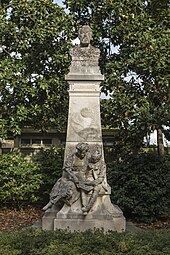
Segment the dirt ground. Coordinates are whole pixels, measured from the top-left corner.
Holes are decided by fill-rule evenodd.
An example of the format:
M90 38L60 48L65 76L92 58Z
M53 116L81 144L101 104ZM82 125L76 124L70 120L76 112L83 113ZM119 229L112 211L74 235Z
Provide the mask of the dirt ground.
M149 224L140 223L136 224L137 226L143 229L169 229L170 227L170 216L167 216L162 219L162 220Z
M41 219L44 213L40 208L36 208L31 206L27 206L19 211L15 209L3 208L0 209L0 231L9 231L7 232L13 231L17 231L27 227L31 226ZM137 227L144 229L163 229L170 228L170 216L165 219L161 220L151 224L147 224L141 223L141 224L133 222Z
M24 208L19 211L15 209L11 209L5 208L0 209L0 231L17 231L22 229L26 227L32 226L34 224L39 220L42 218L44 212L41 210L40 209L29 206L25 208Z

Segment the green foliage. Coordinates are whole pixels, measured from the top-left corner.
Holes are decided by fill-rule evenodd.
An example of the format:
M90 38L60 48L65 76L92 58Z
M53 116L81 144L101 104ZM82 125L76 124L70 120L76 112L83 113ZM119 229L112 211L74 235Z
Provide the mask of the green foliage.
M0 159L0 174L1 178L0 183L0 199L2 205L21 206L25 204L35 203L41 203L45 204L49 199L49 194L55 182L61 177L62 173L63 162L64 154L64 148L62 147L57 148L53 147L51 148L42 148L38 154L33 158L32 162L29 162L21 156L21 154L17 152L13 152L9 154L3 154Z
M153 255L169 255L170 250L169 241L170 235L170 231L147 231L134 234L129 233L121 234L110 232L106 234L100 231L95 231L93 234L90 230L83 233L74 232L76 233L71 233L63 231L54 231L56 232L48 231L42 231L34 229L35 230L27 230L15 233L0 233L0 254L26 255L46 255L44 254L53 255L57 254L66 255L98 255L96 254L105 255L119 255L123 254L132 255L144 255L148 254Z
M2 125L4 130L10 130L13 134L18 134L23 126L31 125L37 128L45 130L49 127L54 127L59 130L65 127L67 114L68 102L67 84L64 80L64 75L68 72L68 68L70 63L69 51L71 46L72 28L71 16L65 12L62 8L55 4L50 0L35 0L29 1L17 0L13 0L8 3L4 3L0 8L0 34L1 40L0 51L1 55L0 72L0 115L2 119L0 125Z
M120 162L113 162L108 165L108 181L112 188L112 202L119 205L122 209L127 217L131 217L140 221L149 222L159 218L161 215L169 213L170 203L170 196L169 198L170 190L170 158L161 158L154 154L140 154L136 156L131 156L127 158Z
M62 173L63 164L64 156L64 147L60 147L56 148L57 147L53 147L49 148L42 148L39 153L34 159L33 157L33 161L38 163L42 177L43 184L41 186L39 193L40 194L39 201L43 201L41 202L46 203L49 199L49 194L53 186L57 180L61 177ZM43 196L41 195L42 193L43 195Z
M162 127L163 125L170 126L170 93L169 78L170 80L169 67L170 44L169 37L169 6L167 0L161 2L157 0L147 1L138 0L134 1L129 0L125 1L118 0L114 1L110 0L100 1L83 1L65 0L66 4L74 17L76 29L80 25L88 23L92 28L93 32L93 44L101 48L101 59L100 64L102 71L105 75L105 80L101 87L106 93L110 92L111 98L103 103L102 118L103 122L103 126L120 128L120 136L125 138L125 142L131 143L139 147L142 145L143 137L150 133L154 130ZM114 47L116 46L118 50L115 54Z
M12 206L16 206L18 207L24 204L34 202L38 200L38 192L42 183L43 177L37 164L26 161L19 153L15 152L13 153L1 155L0 160L0 197L1 205L8 204Z

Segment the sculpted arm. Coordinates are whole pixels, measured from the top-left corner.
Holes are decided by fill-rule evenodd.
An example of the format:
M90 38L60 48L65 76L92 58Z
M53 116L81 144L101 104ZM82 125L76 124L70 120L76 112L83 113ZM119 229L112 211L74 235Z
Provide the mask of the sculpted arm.
M95 186L97 186L103 182L105 177L106 170L106 166L104 162L101 162L100 166L99 167L99 173L96 179L94 180Z
M68 157L63 168L63 170L66 174L69 180L72 180L75 184L79 183L79 181L77 177L75 175L73 171L73 165L74 155L70 155L72 156Z

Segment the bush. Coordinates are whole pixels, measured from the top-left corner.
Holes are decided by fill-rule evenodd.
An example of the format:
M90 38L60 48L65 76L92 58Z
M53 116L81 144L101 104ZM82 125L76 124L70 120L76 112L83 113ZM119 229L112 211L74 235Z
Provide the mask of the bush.
M136 234L129 233L119 234L114 232L110 232L106 234L100 231L95 231L93 234L90 230L83 233L76 232L72 233L64 231L42 231L35 229L34 230L30 229L19 232L13 233L0 233L0 254L6 255L10 254L17 255L54 255L58 254L63 255L109 255L119 255L123 254L128 255L133 255L135 254L144 255L148 254L153 255L170 255L170 245L169 241L170 237L170 230L158 231L143 231Z
M38 192L40 187L42 183L42 175L39 168L37 164L24 160L21 154L17 152L1 155L0 160L0 200L2 205L9 203L13 206L17 206L18 207L26 203L34 202L38 200Z
M57 148L45 148L41 149L38 155L32 159L32 162L27 160L18 152L10 152L12 153L2 155L0 159L0 197L1 205L7 205L9 204L14 207L19 207L23 205L28 204L35 202L43 204L47 203L49 199L49 194L55 182L61 177L63 164L64 152L63 147Z
M118 163L113 162L108 165L108 181L112 188L112 193L111 198L114 203L119 205L124 212L125 216L134 218L141 221L148 222L153 221L163 214L167 214L170 207L170 157L161 158L154 154L146 154L144 153L137 156L132 156Z
M57 180L61 177L62 173L63 164L64 156L64 147L57 147L59 148L53 147L49 147L51 148L42 148L39 153L34 159L33 157L33 162L39 163L38 164L43 178L43 183L39 191L40 192L40 196L39 201L46 203L49 199L49 194L53 186ZM43 193L43 197L42 195Z

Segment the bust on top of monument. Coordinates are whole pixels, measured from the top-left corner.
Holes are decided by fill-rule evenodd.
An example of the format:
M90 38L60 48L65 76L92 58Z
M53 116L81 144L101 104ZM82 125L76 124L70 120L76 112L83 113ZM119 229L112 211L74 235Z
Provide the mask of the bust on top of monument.
M78 32L78 36L80 40L80 45L78 45L74 46L70 53L72 58L69 75L75 74L79 74L87 75L85 74L92 75L101 75L101 74L98 63L100 55L100 50L97 48L93 47L90 43L92 36L92 32L91 28L87 25L85 25L80 28Z

